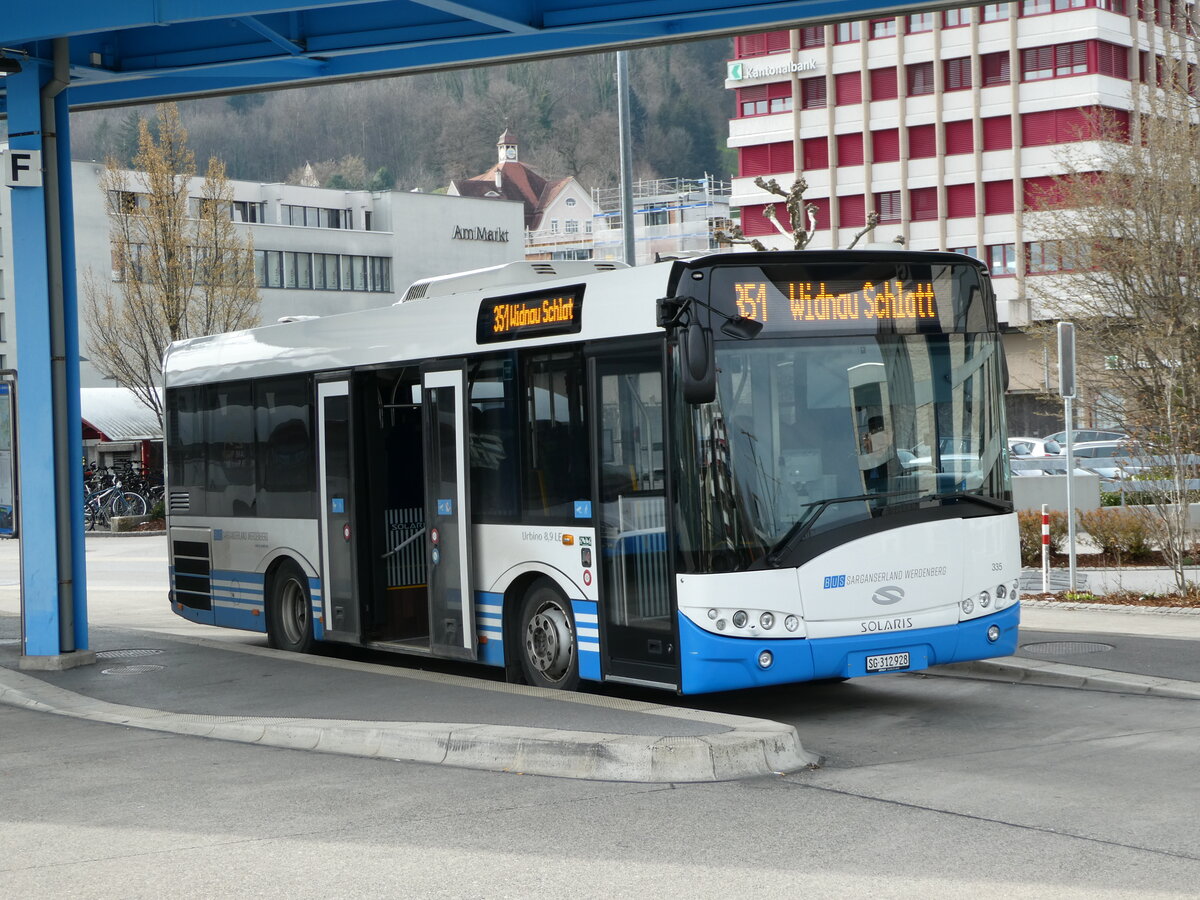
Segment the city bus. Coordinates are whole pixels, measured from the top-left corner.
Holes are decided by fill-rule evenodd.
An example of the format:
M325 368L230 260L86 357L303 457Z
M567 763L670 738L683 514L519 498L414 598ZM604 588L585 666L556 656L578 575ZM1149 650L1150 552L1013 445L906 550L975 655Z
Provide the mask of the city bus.
M171 609L192 622L262 632L273 647L302 653L325 641L503 667L507 679L553 689L575 689L581 680L650 686L686 694L921 670L934 665L1010 654L1017 642L1019 551L1007 456L1003 396L1007 377L989 274L980 262L955 253L867 250L715 253L634 268L601 261L525 262L419 281L394 306L282 323L175 343L164 358Z

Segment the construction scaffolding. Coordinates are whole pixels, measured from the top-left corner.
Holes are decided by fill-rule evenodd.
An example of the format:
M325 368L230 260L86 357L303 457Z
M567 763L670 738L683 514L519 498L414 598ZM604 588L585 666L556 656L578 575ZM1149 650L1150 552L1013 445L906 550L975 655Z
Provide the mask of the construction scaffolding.
M699 179L669 178L637 181L633 183L634 227L637 266L653 262L659 257L690 251L702 251L718 248L712 236L717 230L729 230L731 184L706 175ZM620 188L593 188L593 259L624 259Z

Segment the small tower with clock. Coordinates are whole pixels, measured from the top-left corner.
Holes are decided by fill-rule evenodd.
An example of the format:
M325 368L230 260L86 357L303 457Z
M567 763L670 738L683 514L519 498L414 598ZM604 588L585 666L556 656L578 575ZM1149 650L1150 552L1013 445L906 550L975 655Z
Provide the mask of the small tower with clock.
M515 134L506 128L500 137L497 144L498 152L498 163L502 164L506 162L514 162L518 161L518 142Z

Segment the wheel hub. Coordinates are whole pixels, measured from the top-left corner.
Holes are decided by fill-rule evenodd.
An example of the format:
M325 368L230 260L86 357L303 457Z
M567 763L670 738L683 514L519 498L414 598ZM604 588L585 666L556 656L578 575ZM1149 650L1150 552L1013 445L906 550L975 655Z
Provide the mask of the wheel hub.
M534 668L549 679L558 681L569 670L572 659L573 641L569 621L564 611L556 605L548 604L541 608L531 617L526 630L525 640L528 657Z

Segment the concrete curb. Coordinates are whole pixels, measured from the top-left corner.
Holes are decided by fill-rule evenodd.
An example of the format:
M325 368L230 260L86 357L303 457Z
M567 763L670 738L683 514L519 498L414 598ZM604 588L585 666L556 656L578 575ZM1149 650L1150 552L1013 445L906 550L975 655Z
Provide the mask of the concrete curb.
M87 697L0 666L0 703L91 721L157 731L289 749L437 764L474 769L590 780L653 783L715 782L791 772L819 763L819 758L805 751L794 728L767 720L746 718L727 732L698 736L654 736L565 731L529 727L452 723L398 722L192 715L120 705Z
M930 668L924 673L936 676L974 678L1023 684L1084 689L1180 699L1200 700L1200 683L1120 672L1009 656L990 660L950 664Z

